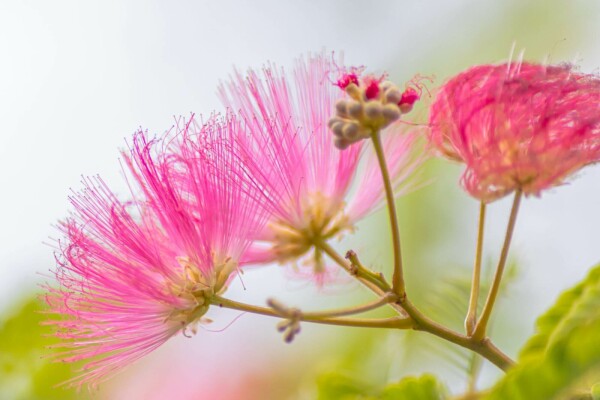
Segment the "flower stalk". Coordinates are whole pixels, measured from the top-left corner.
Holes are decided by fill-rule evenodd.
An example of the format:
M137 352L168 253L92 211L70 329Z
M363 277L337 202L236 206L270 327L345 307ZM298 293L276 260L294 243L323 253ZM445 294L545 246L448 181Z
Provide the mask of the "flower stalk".
M509 249L516 222L519 207L523 192L519 188L515 192L514 198L508 223L505 238L497 268L480 318L472 335L475 340L481 340L485 337L487 326L489 322L494 304L498 294L503 273L505 267Z
M397 215L393 190L380 136L380 131L374 131L372 135L372 140L379 164L382 176L387 204L391 231L394 258L393 265L394 266L392 279L393 291L401 298L405 296L405 284L403 274L402 260L400 242L400 234L397 219Z
M486 207L486 203L482 201L480 204L478 230L476 252L474 267L473 269L472 282L470 294L469 305L465 321L465 328L468 336L472 335L476 325L477 319L477 309L480 285L481 266L485 219Z
M373 328L384 328L407 329L411 328L411 321L405 318L396 317L376 319L356 318L350 318L336 317L342 315L348 315L365 312L376 308L387 303L383 301L378 301L375 307L373 302L365 306L359 306L354 309L334 310L330 312L322 311L312 313L296 312L295 317L300 321L330 325L358 327ZM290 314L280 309L279 310L272 307L264 307L243 303L217 296L213 296L211 300L212 304L217 306L245 312L279 318L290 318Z

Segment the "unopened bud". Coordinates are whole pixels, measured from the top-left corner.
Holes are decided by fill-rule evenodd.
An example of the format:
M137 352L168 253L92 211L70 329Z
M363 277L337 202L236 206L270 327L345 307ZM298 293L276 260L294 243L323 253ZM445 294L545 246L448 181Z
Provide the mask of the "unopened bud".
M334 146L340 150L344 150L350 146L348 145L352 144L347 140L341 137L335 137L334 140Z
M351 141L353 141L357 140L359 136L359 132L360 128L358 124L353 122L349 122L351 123L346 123L342 130L343 134L343 137Z
M388 89L395 86L394 83L388 80L389 81L384 81L380 83L380 87L384 92Z
M331 126L331 130L335 136L344 136L344 126L347 125L343 122L341 121L337 121Z
M361 117L363 113L363 107L361 103L359 102L353 102L348 105L348 113L350 117L357 118L357 119Z
M348 101L347 101L343 99L337 101L335 106L336 108L337 113L339 116L346 117L348 114Z
M400 118L401 112L399 107L395 104L387 104L383 106L382 113L383 117L389 122L392 122Z
M356 84L352 83L347 86L345 90L348 95L355 100L360 101L362 93L360 88L356 85Z
M367 116L372 119L376 119L382 115L382 106L380 102L378 101L370 101L366 103L364 107L364 111Z
M402 97L402 93L397 89L393 87L385 91L385 99L386 103L391 103L398 104L400 101Z

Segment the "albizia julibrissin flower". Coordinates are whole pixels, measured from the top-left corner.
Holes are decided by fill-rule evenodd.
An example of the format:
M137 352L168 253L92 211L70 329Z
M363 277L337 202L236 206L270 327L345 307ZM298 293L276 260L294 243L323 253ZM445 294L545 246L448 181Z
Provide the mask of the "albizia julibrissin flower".
M466 169L461 179L462 186L473 196L487 203L518 189L527 195L539 195L541 191L562 183L570 175L584 166L598 160L600 141L600 79L596 76L580 73L569 65L549 66L531 63L504 64L476 66L458 74L441 87L431 107L430 120L431 131L429 137L432 145L449 158L466 163Z
M248 135L240 139L238 154L244 159L250 173L263 189L264 202L272 215L259 243L252 248L250 260L257 262L277 261L284 263L304 258L305 264L313 266L318 278L323 279L326 271L321 252L314 245L321 241L327 241L353 229L357 221L380 206L383 195L383 185L376 159L370 146L360 142L343 151L335 147L333 135L329 132L327 123L335 111L335 103L346 95L335 82L341 76L346 76L348 70L334 60L333 56L322 53L297 60L291 76L272 64L263 68L262 73L251 70L244 76L237 72L230 82L221 86L220 93L226 106L241 114L248 127ZM417 164L413 151L416 135L403 128L390 128L384 144L394 184L400 195L407 188L403 185ZM265 169L276 172L265 175Z
M265 215L252 199L256 197L251 187L239 182L242 175L228 144L239 126L232 118L212 121L191 133L188 122L173 136L169 135L159 140L148 140L142 132L134 136L130 153L124 155L132 180L134 199L122 202L100 178L84 180L84 189L70 197L75 213L60 225L65 238L59 241L57 258L60 263L55 275L60 287L50 287L46 298L52 312L60 314L62 319L50 323L57 325L57 335L65 340L65 350L58 358L66 362L86 360L83 373L70 383L75 385L99 383L121 368L148 353L179 332L195 331L196 325L208 309L211 296L223 292L240 266L240 261L251 240L265 223ZM163 151L166 146L176 146L178 151L171 153Z

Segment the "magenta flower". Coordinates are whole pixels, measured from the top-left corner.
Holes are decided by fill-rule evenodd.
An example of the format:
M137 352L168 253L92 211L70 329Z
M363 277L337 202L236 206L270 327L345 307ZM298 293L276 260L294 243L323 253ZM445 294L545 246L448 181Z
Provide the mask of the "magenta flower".
M429 137L431 144L447 157L466 163L466 169L461 179L462 186L473 196L487 203L518 189L527 195L539 195L541 191L563 183L567 177L586 165L598 160L600 140L600 81L598 77L577 72L569 65L550 66L528 63L517 64L484 65L471 68L450 79L440 90L431 108L430 120L431 130Z
M84 180L85 189L71 197L75 212L59 226L67 238L59 242L59 267L55 274L60 288L50 288L47 300L52 312L63 315L63 319L55 322L59 337L66 339L66 351L58 357L65 362L85 360L84 372L70 385L96 385L124 366L152 351L178 332L195 331L196 325L208 309L211 296L223 292L238 269L244 252L265 222L265 213L254 203L252 189L241 183L241 167L230 150L232 136L237 134L238 124L231 118L225 120L214 119L200 128L191 120L163 139L149 141L141 131L134 136L130 154L124 154L136 193L131 201L121 201L100 178ZM162 153L167 146L174 148L173 153Z
M248 167L250 173L263 188L264 200L271 214L270 220L258 243L253 246L249 260L256 262L277 261L281 263L303 259L314 268L318 279L327 278L321 252L315 244L332 239L354 229L356 222L380 206L383 194L383 186L376 160L370 145L358 143L344 151L337 150L326 124L335 110L336 101L345 96L337 79L356 80L360 72L359 68L347 69L337 64L332 55L318 54L297 61L291 77L274 65L264 67L261 74L251 69L245 77L237 72L229 83L221 86L220 94L226 106L240 113L247 124L249 134L240 141L240 153ZM402 127L391 128L385 139L385 147L394 183L400 194L407 190L404 184L416 165L412 151L416 135L404 132ZM265 176L264 171L276 171Z

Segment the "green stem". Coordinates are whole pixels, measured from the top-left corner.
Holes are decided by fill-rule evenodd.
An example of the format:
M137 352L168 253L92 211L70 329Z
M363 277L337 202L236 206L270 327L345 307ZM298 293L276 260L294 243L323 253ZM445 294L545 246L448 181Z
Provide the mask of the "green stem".
M323 312L315 313L297 313L298 320L312 323L332 325L373 328L384 328L407 329L412 326L410 320L397 317L380 319L337 318L330 318ZM262 307L238 302L218 296L213 296L211 303L218 306L251 313L279 318L286 318L286 316L272 308ZM367 310L356 311L363 312Z
M427 332L453 343L476 352L494 364L499 368L505 371L515 363L488 339L480 340L476 340L451 330L441 325L430 319L423 314L405 296L398 298L397 302L393 304L394 308L403 316L407 314L408 318L401 319L411 324L412 329ZM325 245L321 249L340 265L347 265L346 261L329 246ZM369 273L380 278L374 281L379 292L388 293L390 288L384 278L370 271ZM369 271L365 268L361 266L357 258L355 260L358 264L359 270ZM356 255L349 253L352 261Z
M477 319L477 307L479 294L481 266L484 231L486 204L482 201L480 204L478 231L475 262L473 272L472 281L469 304L465 322L465 328L468 336L472 335L476 325Z
M480 318L472 335L474 340L481 340L485 337L487 326L489 322L495 301L497 297L503 273L505 267L509 249L517 217L519 207L522 196L522 191L517 188L514 198L508 223L505 238L497 268Z
M493 344L489 339L477 340L458 333L447 328L433 321L422 314L406 299L401 304L413 321L414 325L413 329L427 332L434 335L465 348L469 349L479 354L504 371L506 371L515 363L511 359Z
M383 148L381 143L380 132L377 131L372 134L372 140L379 164L384 185L387 204L391 229L394 255L394 270L392 279L393 291L400 297L405 297L405 285L402 267L402 260L400 242L400 236L395 205L395 199Z
M363 305L358 306L339 309L307 313L303 313L304 316L310 318L314 319L319 318L334 318L352 315L362 313L376 309L384 305L389 303L394 300L394 299L389 296L384 296L374 301Z

